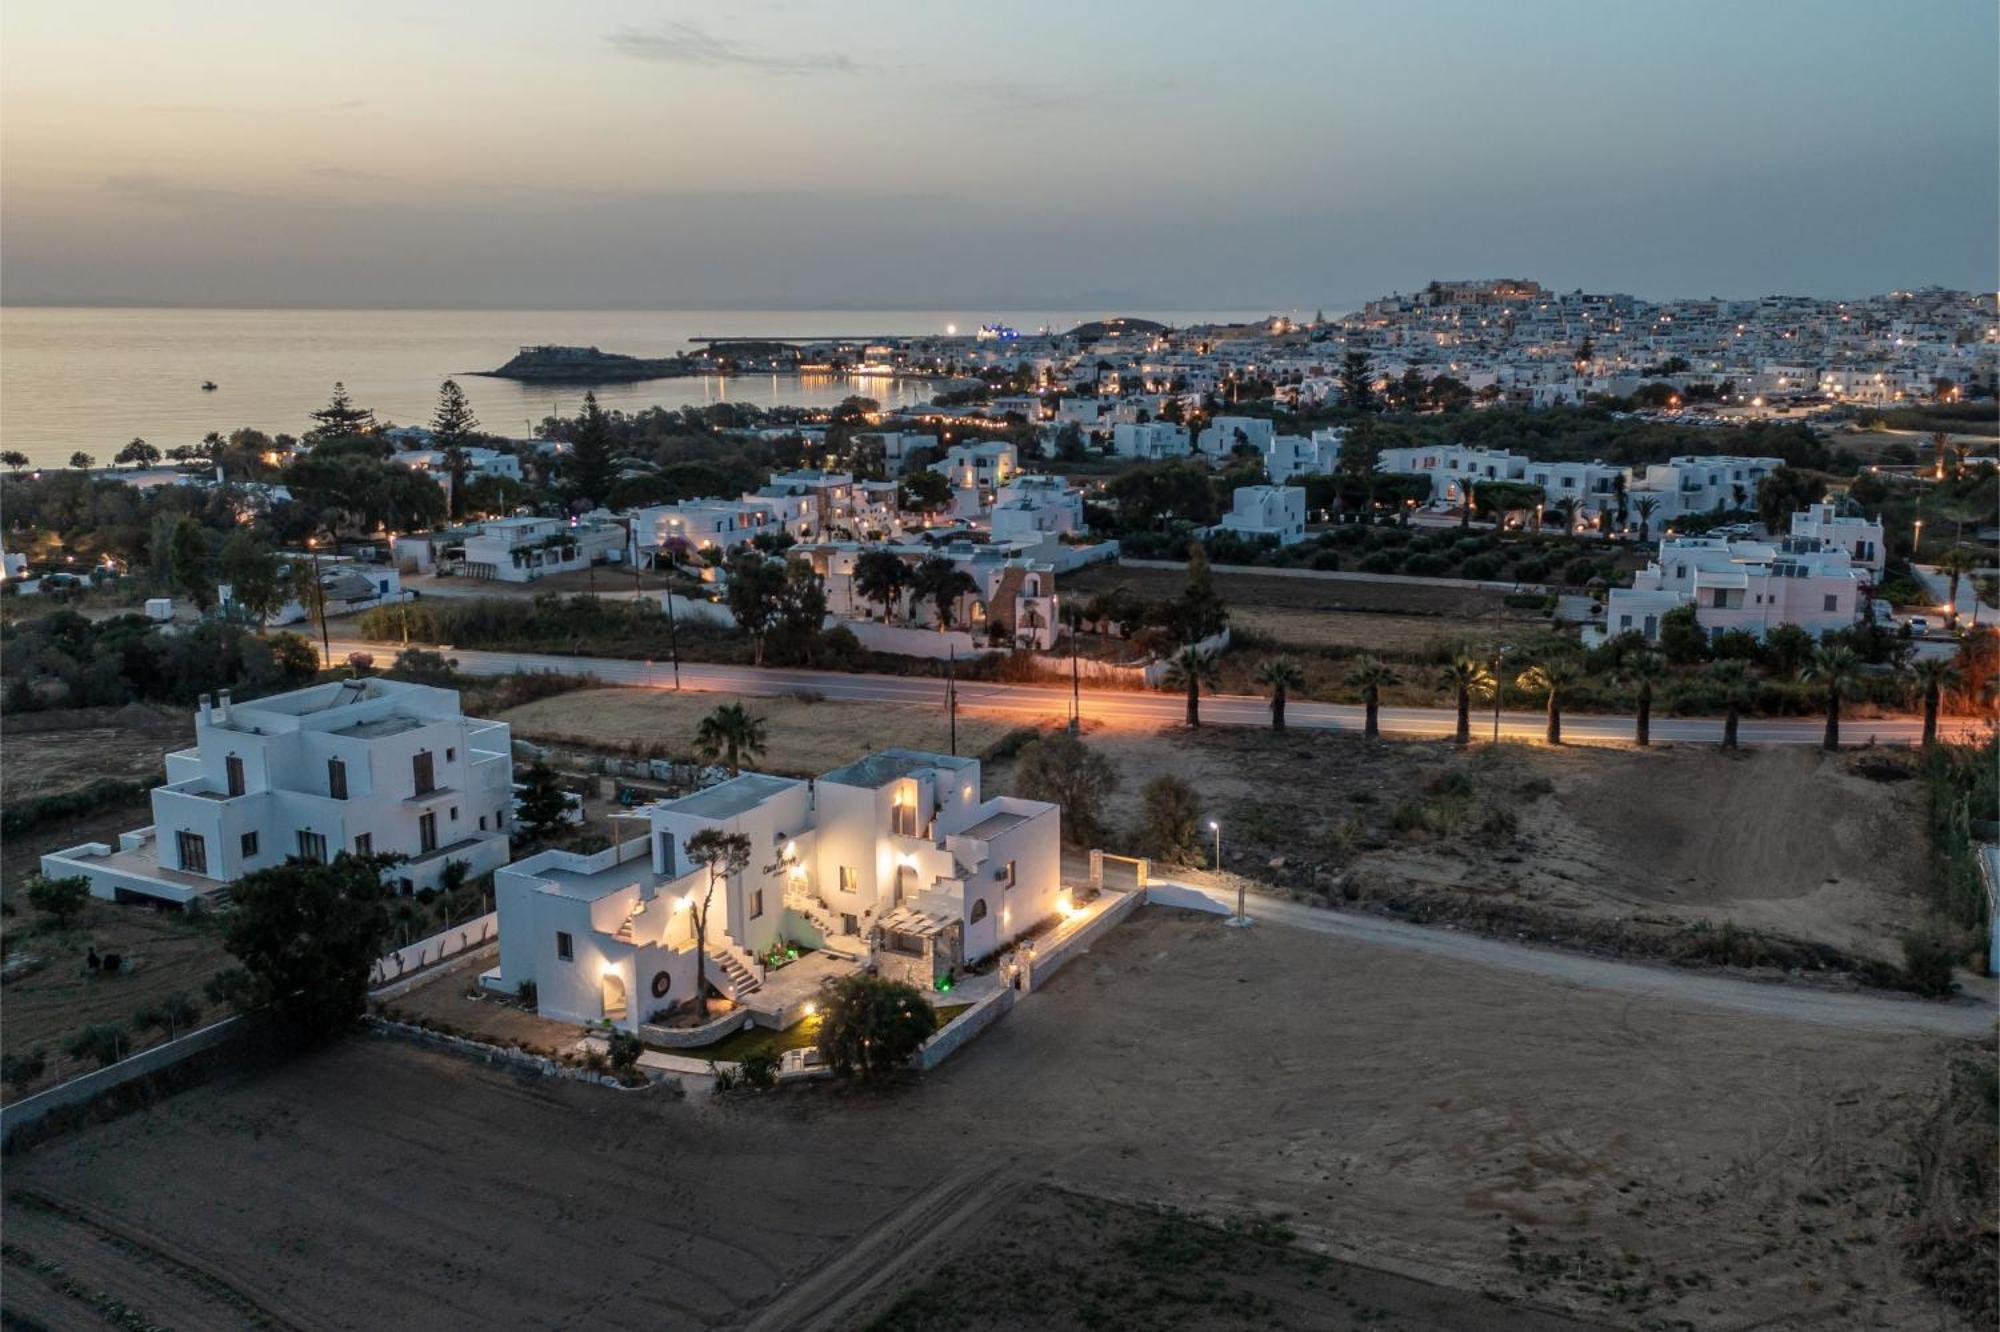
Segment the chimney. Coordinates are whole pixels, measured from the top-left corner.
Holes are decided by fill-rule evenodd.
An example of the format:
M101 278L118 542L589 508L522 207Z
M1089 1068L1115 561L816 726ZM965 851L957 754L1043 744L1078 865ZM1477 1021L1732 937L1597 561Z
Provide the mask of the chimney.
M220 724L225 725L229 724L229 718L231 698L231 691L226 689L219 691L215 712L215 719Z
M206 693L201 693L198 700L198 715L201 722L205 723L211 720L212 704L211 696Z

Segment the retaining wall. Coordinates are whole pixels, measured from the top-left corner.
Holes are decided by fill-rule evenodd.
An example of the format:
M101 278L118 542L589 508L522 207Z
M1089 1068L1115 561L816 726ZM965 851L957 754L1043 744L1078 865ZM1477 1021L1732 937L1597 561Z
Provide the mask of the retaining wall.
M37 1123L55 1111L85 1103L118 1088L236 1039L245 1030L242 1017L232 1016L171 1041L138 1052L111 1065L71 1079L0 1108L0 1143L11 1139L16 1132Z
M388 954L377 960L370 978L370 988L394 982L421 970L474 950L498 939L498 912L489 912Z
M913 1066L926 1071L936 1067L1008 1012L1016 1001L1016 990L1003 988L975 1005L927 1040L912 1060Z

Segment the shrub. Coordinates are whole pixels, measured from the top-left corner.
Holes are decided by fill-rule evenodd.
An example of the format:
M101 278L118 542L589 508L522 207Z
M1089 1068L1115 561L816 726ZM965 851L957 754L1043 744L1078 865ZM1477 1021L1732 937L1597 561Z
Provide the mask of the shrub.
M1513 578L1518 582L1539 583L1546 579L1548 572L1548 564L1544 560L1537 558L1526 558L1516 562L1513 568Z
M1383 550L1365 556L1358 566L1360 571L1371 573L1394 573L1399 571L1403 562L1401 553Z
M1442 575L1449 566L1445 558L1436 554L1418 553L1409 555L1403 562L1402 571L1410 576L1433 577Z
M1020 751L1015 780L1016 793L1024 798L1050 801L1063 806L1063 834L1076 845L1087 846L1097 842L1103 830L1103 804L1117 783L1117 773L1107 759L1064 730L1038 739Z
M1496 579L1499 575L1502 567L1498 558L1490 555L1480 555L1465 560L1460 571L1461 576L1467 579L1478 581L1488 581Z
M520 981L516 988L516 997L519 1003L527 1008L533 1009L538 1006L538 987L536 981L532 979Z
M1699 625L1695 608L1691 606L1680 606L1665 613L1661 618L1658 644L1670 663L1679 665L1696 663L1707 659L1710 650L1706 635Z
M45 1070L47 1061L45 1052L38 1048L25 1055L6 1054L0 1057L0 1080L17 1093L40 1077Z
M925 997L910 985L864 974L845 976L824 988L817 1049L837 1076L855 1076L868 1080L882 1080L900 1071L937 1026L936 1012Z
M1154 777L1142 788L1136 841L1149 855L1170 863L1194 863L1197 858L1201 809L1199 799L1192 785L1177 775L1169 773Z
M747 1087L762 1090L775 1088L780 1060L778 1055L767 1049L759 1049L747 1054L739 1061L738 1070L741 1082Z
M58 928L67 928L82 912L89 899L89 882L85 876L66 876L52 879L36 873L30 876L24 886L25 897L37 910L49 916Z
M71 1058L78 1060L94 1060L100 1067L107 1066L122 1057L129 1042L124 1029L116 1024L94 1024L85 1027L72 1034L64 1043L63 1052Z
M1762 657L1763 649L1755 635L1740 629L1729 629L1715 636L1709 647L1716 659L1754 661Z
M1917 994L1934 998L1947 997L1959 989L1953 975L1954 954L1948 944L1934 932L1905 936L1902 945L1904 957L1902 971L1904 984Z
M184 992L177 992L166 996L155 1004L138 1010L133 1016L133 1027L139 1030L157 1030L171 1038L192 1027L200 1016L202 1006Z
M643 1048L638 1039L629 1032L619 1030L611 1033L607 1043L607 1057L610 1067L622 1076L630 1075L636 1067Z

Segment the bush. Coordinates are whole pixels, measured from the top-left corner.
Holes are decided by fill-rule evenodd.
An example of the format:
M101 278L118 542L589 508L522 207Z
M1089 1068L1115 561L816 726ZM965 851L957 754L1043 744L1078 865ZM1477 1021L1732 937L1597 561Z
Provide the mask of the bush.
M1055 802L1063 807L1063 833L1074 845L1087 846L1097 843L1103 831L1103 803L1117 784L1117 773L1107 759L1064 730L1041 738L1024 747L1018 759L1015 781L1016 794L1024 798Z
M1413 576L1432 577L1441 576L1449 566L1445 558L1435 554L1420 553L1407 556L1403 562L1402 570L1405 574Z
M47 1062L45 1051L38 1048L25 1055L6 1054L0 1057L0 1079L18 1094L27 1086L43 1075Z
M1954 952L1941 937L1933 933L1905 936L1902 944L1904 957L1902 971L1904 984L1915 993L1931 998L1944 998L1956 992L1958 985L1953 976Z
M520 981L516 988L516 997L519 1003L526 1008L533 1009L538 1006L538 987L536 981L532 979Z
M1194 787L1179 776L1169 773L1154 777L1142 788L1138 826L1135 839L1148 855L1169 863L1191 864L1198 861L1200 802Z
M1537 583L1543 582L1548 574L1548 565L1546 561L1532 557L1517 561L1513 568L1513 578L1518 582Z
M845 976L824 988L817 1045L821 1056L837 1076L855 1076L868 1080L883 1080L899 1072L937 1027L936 1012L924 996L910 985L864 974Z
M1695 608L1691 606L1680 606L1665 613L1661 618L1659 633L1659 646L1669 662L1678 665L1691 664L1707 660L1710 649L1706 635L1699 625Z
M448 687L457 682L457 661L438 652L420 648L407 648L398 654L386 675L393 679L440 687Z
M744 1056L738 1063L738 1072L742 1085L761 1090L776 1088L779 1056L767 1049L758 1049Z
M1403 558L1400 552L1382 550L1368 555L1360 563L1358 567L1360 571L1370 573L1396 573L1402 568Z
M621 1076L628 1076L634 1071L643 1048L638 1039L629 1032L619 1030L611 1033L607 1045L607 1056L610 1067Z
M1710 645L1714 657L1719 660L1732 660L1755 661L1762 657L1763 647L1754 634L1740 629L1729 629L1715 636Z
M1490 581L1498 578L1502 567L1498 558L1490 555L1480 555L1464 560L1459 575L1467 579L1477 581Z
M76 1031L64 1043L62 1051L71 1058L78 1060L94 1060L100 1067L107 1066L121 1058L129 1044L125 1030L114 1024L93 1024Z
M90 897L88 878L81 876L66 876L52 879L35 873L26 880L23 891L29 902L39 911L49 916L58 928L67 928L82 912Z

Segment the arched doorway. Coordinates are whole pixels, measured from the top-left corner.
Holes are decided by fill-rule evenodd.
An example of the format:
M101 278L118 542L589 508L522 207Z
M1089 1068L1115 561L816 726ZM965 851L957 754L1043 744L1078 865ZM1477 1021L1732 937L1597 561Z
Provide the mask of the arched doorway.
M920 887L918 871L914 865L903 864L898 866L896 877L895 892L891 906L899 905L915 896Z
M626 989L622 978L617 972L607 971L602 976L602 1002L604 1019L621 1020L627 1017Z

